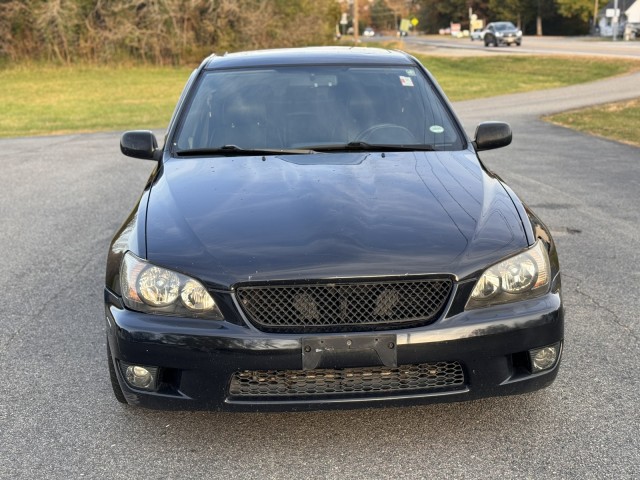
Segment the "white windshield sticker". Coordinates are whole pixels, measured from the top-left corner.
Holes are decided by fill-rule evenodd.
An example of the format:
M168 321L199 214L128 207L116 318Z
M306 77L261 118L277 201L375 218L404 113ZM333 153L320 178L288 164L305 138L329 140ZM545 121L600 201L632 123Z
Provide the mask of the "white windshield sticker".
M401 76L399 77L402 85L406 87L413 87L414 85L413 80L409 77Z
M430 127L430 131L434 133L442 133L444 132L444 128L442 126L436 125L434 125Z

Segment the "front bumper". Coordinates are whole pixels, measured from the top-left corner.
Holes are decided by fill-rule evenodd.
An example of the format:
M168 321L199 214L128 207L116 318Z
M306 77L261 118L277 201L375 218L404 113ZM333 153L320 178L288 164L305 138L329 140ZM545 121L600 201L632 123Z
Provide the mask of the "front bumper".
M292 410L341 408L358 406L411 405L421 403L468 400L492 396L518 394L543 388L551 384L557 375L563 338L563 310L560 293L551 293L539 298L507 305L457 313L423 327L379 332L387 340L392 337L399 368L393 370L403 382L404 366L448 364L459 364L464 376L461 383L409 390L367 388L366 377L364 389L314 393L263 395L231 394L231 377L249 376L262 371L262 380L268 384L281 374L281 378L298 378L297 371L309 378L315 376L304 358L304 350L309 340L328 339L369 341L376 333L367 332L313 335L275 334L261 332L252 327L223 322L155 316L126 310L111 292L105 291L108 342L120 386L128 403L151 408L225 410ZM132 388L124 378L120 363L159 367L160 383L158 391L148 392ZM554 367L539 373L531 373L527 363L529 349L560 343L560 352ZM389 375L389 369L379 363L363 370L362 355L348 355L340 357L334 370L323 370L326 379L355 366L361 378L372 374Z
M498 44L502 45L519 44L521 41L521 37L513 36L509 36L507 37L499 37L497 38Z

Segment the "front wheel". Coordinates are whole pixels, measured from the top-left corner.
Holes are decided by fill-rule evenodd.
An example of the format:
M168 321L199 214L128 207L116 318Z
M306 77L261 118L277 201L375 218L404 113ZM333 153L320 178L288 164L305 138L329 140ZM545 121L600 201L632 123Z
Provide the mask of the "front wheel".
M516 42L516 46L519 46L517 47L521 46L521 41L517 41L519 42Z

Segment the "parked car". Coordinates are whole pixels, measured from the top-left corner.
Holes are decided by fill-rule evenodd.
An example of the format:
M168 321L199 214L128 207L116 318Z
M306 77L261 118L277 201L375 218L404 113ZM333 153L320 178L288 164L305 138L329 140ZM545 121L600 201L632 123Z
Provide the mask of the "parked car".
M633 40L637 39L640 35L640 23L626 23L624 30L623 39L626 41Z
M363 36L367 37L371 37L375 36L375 32L373 28L369 27L366 27L363 32Z
M528 392L550 385L558 372L563 343L563 309L558 254L549 230L503 181L480 161L477 152L507 146L513 136L507 123L479 123L473 141L466 134L432 75L414 58L400 51L337 47L248 52L209 57L192 73L180 98L161 149L152 131L126 131L119 142L123 154L156 162L140 198L112 240L106 264L105 306L108 364L113 391L118 401L153 408L234 410L307 409L416 404L425 402L458 401Z
M522 31L517 28L510 22L494 22L487 25L483 37L485 46L494 46L505 45L509 46L512 44L519 46L522 44Z
M484 36L484 30L482 29L474 29L470 34L471 41L478 40L483 40Z

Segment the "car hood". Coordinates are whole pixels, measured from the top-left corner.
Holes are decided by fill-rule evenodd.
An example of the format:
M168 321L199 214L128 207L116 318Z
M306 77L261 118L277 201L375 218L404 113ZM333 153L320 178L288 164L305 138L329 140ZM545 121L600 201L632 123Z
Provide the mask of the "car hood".
M150 191L146 223L147 258L154 263L191 275L213 286L228 288L238 282L437 274L450 274L460 278L475 274L490 264L525 247L527 242L522 223L511 198L497 179L484 171L471 151L458 152L342 153L299 155L170 159L165 162Z

